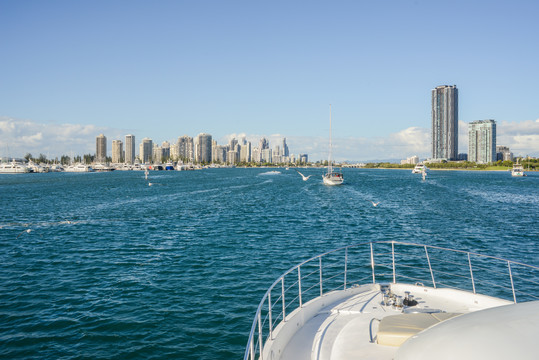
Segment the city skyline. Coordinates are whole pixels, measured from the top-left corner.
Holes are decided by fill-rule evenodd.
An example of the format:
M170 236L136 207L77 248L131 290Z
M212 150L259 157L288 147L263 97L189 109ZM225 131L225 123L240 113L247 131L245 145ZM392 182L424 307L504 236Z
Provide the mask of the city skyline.
M477 119L497 119L498 143L508 146L517 154L539 156L538 70L536 65L539 49L534 45L539 29L535 17L539 4L532 1L515 1L510 4L455 1L451 3L433 3L429 1L369 3L342 1L329 5L309 1L258 3L239 1L234 3L165 1L154 4L121 0L113 3L75 2L55 0L46 3L5 1L0 4L0 30L3 54L0 70L0 156L20 156L27 152L55 155L92 152L94 137L103 132L116 139L130 133L140 139L148 137L161 144L171 132L185 134L209 133L220 142L243 133L247 138L286 137L297 153L312 153L312 160L327 158L328 104L333 103L334 156L337 161L403 158L414 155L430 157L431 112L429 90L441 84L457 84L459 89L459 152L467 152L467 123Z

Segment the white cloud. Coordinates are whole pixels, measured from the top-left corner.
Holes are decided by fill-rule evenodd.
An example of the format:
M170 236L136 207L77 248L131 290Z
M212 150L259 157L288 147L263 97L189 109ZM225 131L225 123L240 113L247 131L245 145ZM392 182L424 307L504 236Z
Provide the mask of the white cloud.
M62 155L95 153L95 137L101 133L105 134L109 140L122 138L127 133L132 132L122 129L104 128L93 125L65 124L42 124L27 120L0 117L0 156L23 157L27 152L37 157L41 152L50 158ZM410 127L381 137L371 138L359 137L333 138L333 158L339 161L366 161L370 160L403 159L415 155L424 158L430 157L430 128ZM539 119L519 122L500 122L497 127L497 144L508 146L515 155L539 156ZM257 147L261 137L267 137L272 148L281 144L283 137L286 137L290 152L294 154L307 153L311 160L325 160L328 156L329 138L323 137L286 136L278 133L269 135L240 133L233 133L218 139L218 144L227 144L231 138L240 139L244 137ZM459 152L468 152L468 124L461 121L459 125ZM175 143L177 136L171 134L171 143Z
M0 118L0 141L1 145L0 152L0 156L18 157L22 157L27 153L31 153L34 157L42 153L51 158L63 155L95 153L95 136L110 129L101 128L91 125L63 124L42 124L27 120L16 119L4 116Z

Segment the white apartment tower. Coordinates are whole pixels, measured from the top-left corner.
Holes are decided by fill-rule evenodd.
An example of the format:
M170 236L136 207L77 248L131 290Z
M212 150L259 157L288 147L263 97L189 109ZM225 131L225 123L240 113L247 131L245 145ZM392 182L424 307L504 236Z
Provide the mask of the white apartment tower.
M484 120L474 121L469 124L469 148L468 161L483 164L489 163L497 161L496 158L496 122L491 119L489 120Z
M112 143L112 163L120 163L122 162L123 154L123 142L120 140L113 140Z
M125 136L125 163L129 164L133 164L135 160L135 136L131 134Z

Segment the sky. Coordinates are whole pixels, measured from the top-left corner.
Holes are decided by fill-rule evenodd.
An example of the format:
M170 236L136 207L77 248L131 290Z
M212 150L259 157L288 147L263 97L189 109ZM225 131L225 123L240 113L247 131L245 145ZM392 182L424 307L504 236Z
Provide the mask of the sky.
M28 153L48 156L95 153L95 137L102 133L107 136L109 156L112 141L134 133L137 143L146 136L159 144L166 140L174 144L179 136L209 133L222 145L230 138L243 136L257 144L260 137L268 137L273 148L285 137L292 153L308 153L311 161L328 158L329 104L332 112L333 156L338 161L402 159L415 155L424 158L430 157L431 89L439 85L456 85L459 90L459 152L468 152L467 124L473 120L494 119L497 123L497 144L509 146L515 155L539 156L539 2L535 1L301 1L198 1L82 0L78 1L0 0L0 156L21 157Z

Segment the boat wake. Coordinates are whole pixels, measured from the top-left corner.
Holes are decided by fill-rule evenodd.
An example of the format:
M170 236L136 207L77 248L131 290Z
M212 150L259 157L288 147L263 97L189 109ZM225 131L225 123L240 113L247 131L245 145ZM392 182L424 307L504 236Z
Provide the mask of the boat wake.
M279 171L267 171L269 172L260 173L259 176L266 176L279 175L282 173Z

